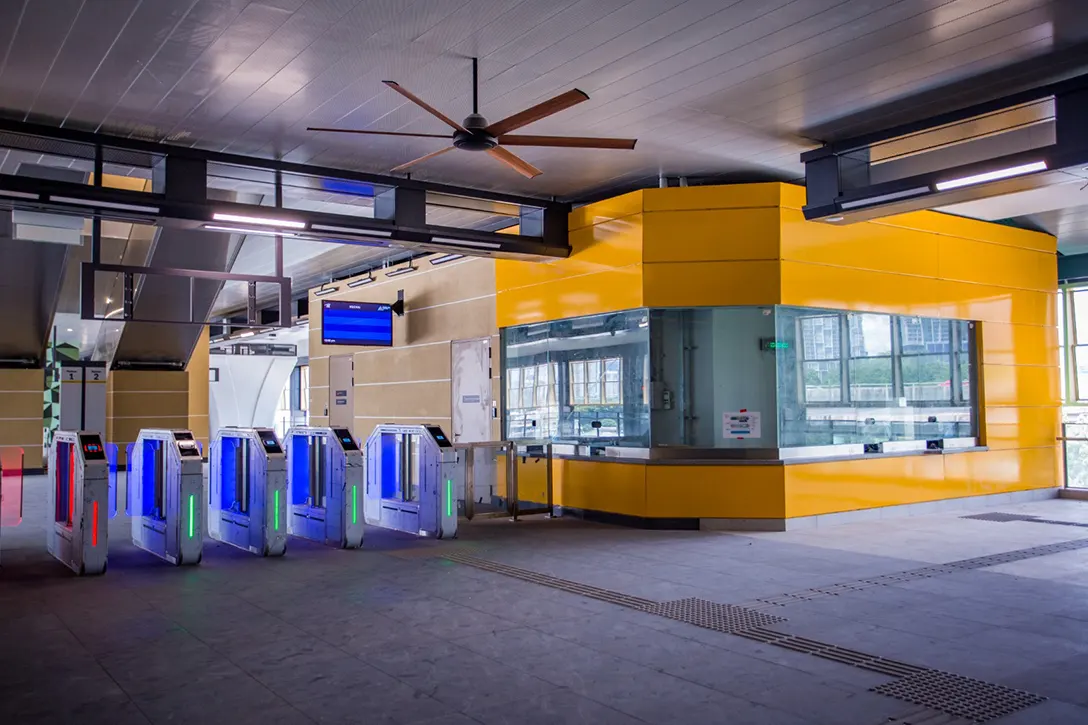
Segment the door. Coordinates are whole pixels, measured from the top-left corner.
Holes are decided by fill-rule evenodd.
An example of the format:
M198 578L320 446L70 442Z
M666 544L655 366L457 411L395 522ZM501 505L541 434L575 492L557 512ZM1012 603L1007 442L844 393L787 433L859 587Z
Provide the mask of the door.
M354 394L353 373L353 360L351 355L337 355L329 357L329 426L353 429Z
M465 443L491 440L492 400L490 338L452 341L452 441Z

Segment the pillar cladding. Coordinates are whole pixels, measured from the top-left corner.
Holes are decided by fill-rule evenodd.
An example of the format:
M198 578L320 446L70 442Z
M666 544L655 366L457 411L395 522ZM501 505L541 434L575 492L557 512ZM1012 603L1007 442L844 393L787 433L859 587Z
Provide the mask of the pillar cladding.
M43 409L45 390L45 378L44 369L0 369L0 399L4 400L0 408L0 458L6 466L19 459L19 451L22 451L23 469L31 471L43 468L43 432L44 426Z

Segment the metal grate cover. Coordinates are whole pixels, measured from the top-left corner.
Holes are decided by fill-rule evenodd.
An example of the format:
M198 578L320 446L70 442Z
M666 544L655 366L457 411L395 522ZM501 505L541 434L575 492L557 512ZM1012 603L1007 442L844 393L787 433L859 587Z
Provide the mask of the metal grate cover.
M539 573L460 553L447 553L445 559L484 570L598 600L630 608L643 609L655 604L653 601Z
M1038 695L937 670L926 670L873 688L873 692L938 710L981 723L1003 717L1043 702L1048 699Z
M718 603L698 598L688 598L652 604L643 608L645 612L725 633L735 633L756 627L760 627L786 621L784 618L753 609L739 606Z

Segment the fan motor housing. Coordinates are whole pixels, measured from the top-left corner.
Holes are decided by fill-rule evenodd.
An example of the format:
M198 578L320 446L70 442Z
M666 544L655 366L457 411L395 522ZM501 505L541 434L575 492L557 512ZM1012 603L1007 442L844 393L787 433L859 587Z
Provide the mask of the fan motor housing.
M471 130L462 131L458 130L453 133L453 145L459 149L471 151L485 151L493 148L498 145L497 139L492 135L480 130L473 131Z

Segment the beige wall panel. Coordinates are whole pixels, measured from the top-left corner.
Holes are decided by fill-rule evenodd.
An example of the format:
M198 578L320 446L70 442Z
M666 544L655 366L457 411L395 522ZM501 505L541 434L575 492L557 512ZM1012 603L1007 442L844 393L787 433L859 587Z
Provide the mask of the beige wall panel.
M395 347L355 353L354 359L355 381L357 387L361 385L420 380L449 380L451 373L451 351L449 342L444 342L425 346L401 348Z
M187 416L189 412L189 398L187 392L136 392L115 390L113 397L112 413L115 420L136 417L179 416Z
M388 418L388 422L399 423L402 418L416 417L427 418L443 417L449 418L451 413L451 386L449 382L437 382L427 383L421 382L357 388L355 412L356 417L362 416L384 418Z

